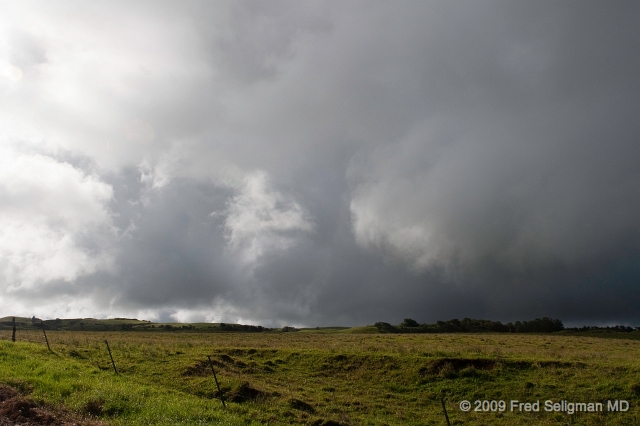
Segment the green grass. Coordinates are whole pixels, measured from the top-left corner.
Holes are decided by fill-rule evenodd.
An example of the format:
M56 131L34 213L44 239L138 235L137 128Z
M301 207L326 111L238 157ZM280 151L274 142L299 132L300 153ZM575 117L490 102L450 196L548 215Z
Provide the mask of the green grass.
M277 424L298 424L391 425L445 425L440 400L445 397L452 424L477 425L621 425L638 424L640 393L640 341L565 335L489 334L361 334L335 328L288 333L72 332L47 332L55 354L48 353L43 343L0 341L0 381L31 393L32 398L83 413L94 413L107 422L118 425ZM525 402L548 399L587 402L626 399L632 406L626 413L504 413L461 413L456 404L462 400L517 400ZM216 387L206 360L208 355L212 356L220 383L228 398L241 395L246 386L262 393L256 400L229 402L226 411L216 397ZM111 369L104 339L108 340L120 374L116 376Z

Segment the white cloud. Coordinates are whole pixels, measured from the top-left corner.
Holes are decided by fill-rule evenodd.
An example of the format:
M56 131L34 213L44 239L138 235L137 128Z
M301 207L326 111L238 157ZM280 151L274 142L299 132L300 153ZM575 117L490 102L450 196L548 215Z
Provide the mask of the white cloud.
M79 276L110 268L111 259L109 246L114 234L108 205L113 195L111 187L94 176L87 175L69 164L41 154L22 152L8 145L0 145L0 238L0 273L4 289L30 288L54 280L73 281Z
M297 202L281 193L271 188L267 175L263 172L257 172L247 176L239 194L235 196L228 202L226 211L225 229L225 236L228 242L228 246L232 251L240 253L244 262L251 263L255 261L266 252L272 250L284 250L295 244L298 232L312 232L313 224L307 214Z
M353 233L357 244L364 248L382 253L389 261L401 261L416 270L449 263L454 249L451 243L443 232L443 224L437 208L429 209L427 200L422 208L418 206L425 199L415 199L424 196L424 192L419 183L413 182L409 179L388 176L375 183L363 184L354 190L350 206Z
M200 48L199 37L191 24L180 16L190 7L173 8L157 3L151 8L141 5L123 8L124 4L59 2L56 6L45 2L0 4L0 92L3 96L0 112L4 118L0 131L13 138L34 140L91 158L99 167L116 172L123 167L133 167L145 158L156 158L170 145L173 138L201 128L188 112L203 111L201 103L214 71L205 56L197 53Z

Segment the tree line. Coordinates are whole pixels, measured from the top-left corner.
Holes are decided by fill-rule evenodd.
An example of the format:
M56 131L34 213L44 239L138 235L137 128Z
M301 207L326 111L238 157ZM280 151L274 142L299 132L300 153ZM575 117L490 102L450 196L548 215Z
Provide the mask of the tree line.
M565 328L566 331L579 332L618 332L627 333L635 331L640 331L640 327L633 327L621 325L617 325L613 326L608 326L604 327L594 326L587 326L579 327Z
M373 325L381 332L394 333L449 333L462 332L466 333L483 332L513 332L524 333L529 332L544 333L548 333L565 330L561 320L544 317L528 321L521 321L511 322L504 324L498 321L465 318L462 320L454 319L446 321L438 321L433 324L420 324L415 320L408 318L404 320L401 324L395 326L385 322L378 322Z

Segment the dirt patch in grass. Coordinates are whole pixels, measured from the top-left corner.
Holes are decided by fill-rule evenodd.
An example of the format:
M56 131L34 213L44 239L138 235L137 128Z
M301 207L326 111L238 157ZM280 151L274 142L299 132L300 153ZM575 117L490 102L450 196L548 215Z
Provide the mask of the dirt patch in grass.
M18 392L12 388L8 386L2 385L0 385L0 403L18 396Z
M468 374L474 372L498 370L504 368L522 370L533 368L566 368L585 367L585 363L575 362L545 361L532 362L526 361L516 361L489 359L455 358L447 357L434 360L428 365L419 369L418 373L422 376L430 376L439 375L445 377L450 377Z
M323 363L319 365L319 373L315 375L325 377L332 374L349 373L357 370L383 372L395 370L399 369L398 361L395 357L385 356L355 355L350 354L339 354L326 357Z
M549 361L539 361L529 365L533 365L542 368L576 368L574 367L582 368L586 367L586 364L579 362L571 362Z
M230 401L237 403L241 403L260 400L266 398L268 394L252 387L250 385L248 382L244 382L239 386L230 391L224 398Z
M103 400L99 399L92 399L88 401L87 402L84 407L85 412L93 416L99 416L103 414L104 402Z
M486 370L484 371L493 370L496 366L496 361L489 359L475 359L453 358L442 358L434 361L428 366L424 367L419 370L419 375L437 375L446 372L456 373L469 368L473 368L477 370Z
M309 404L303 401L296 399L291 399L289 402L289 406L294 409L295 409L309 413L315 413L315 409Z
M224 354L220 356L220 358L223 362L228 363L234 363L234 359L229 356L229 355Z
M317 419L310 424L313 426L344 426L344 424L333 420Z
M188 367L182 372L181 376L211 376L212 374L210 365L208 360L203 360L198 362L193 365ZM212 360L212 364L217 368L223 368L227 366L223 363L216 360Z
M81 418L62 409L55 410L49 407L37 403L30 399L25 397L10 387L5 385L0 384L0 424L10 426L40 426L44 425L51 426L69 426L73 425L84 426L98 426L103 424L100 422Z

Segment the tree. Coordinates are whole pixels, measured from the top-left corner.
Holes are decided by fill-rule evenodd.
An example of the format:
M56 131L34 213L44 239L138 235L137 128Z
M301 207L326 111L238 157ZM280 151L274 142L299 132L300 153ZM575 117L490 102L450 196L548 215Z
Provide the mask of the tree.
M418 322L414 320L406 317L401 325L403 327L419 327L419 323Z

